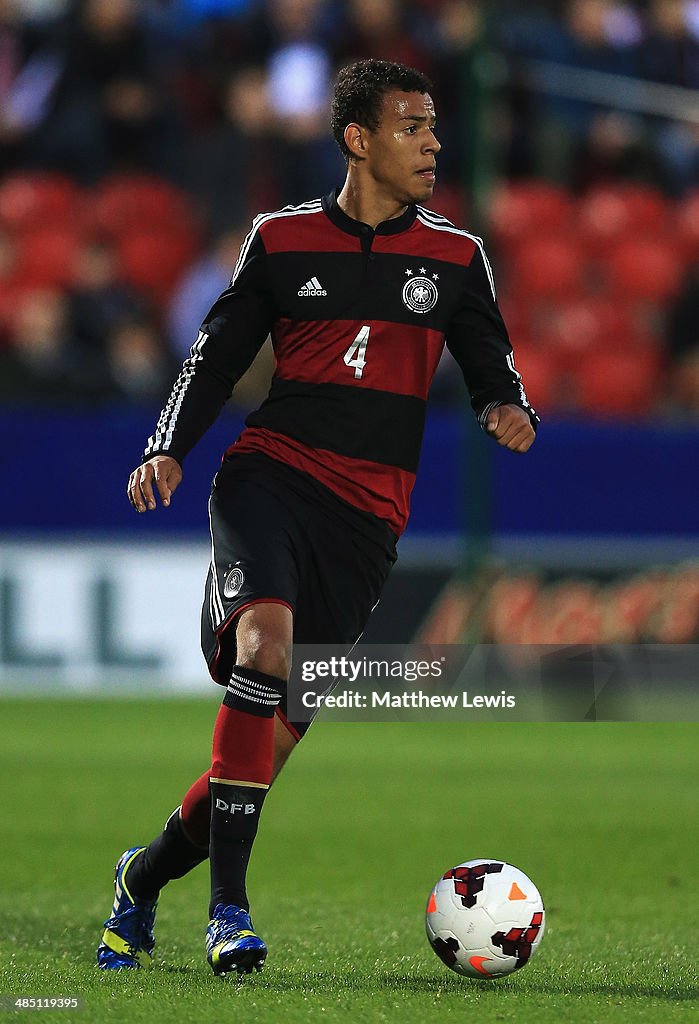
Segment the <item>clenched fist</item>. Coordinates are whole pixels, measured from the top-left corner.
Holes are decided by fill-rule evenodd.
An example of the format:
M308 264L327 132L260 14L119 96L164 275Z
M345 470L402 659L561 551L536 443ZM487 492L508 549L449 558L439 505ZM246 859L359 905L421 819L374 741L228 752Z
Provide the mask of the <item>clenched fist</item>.
M506 404L493 408L488 415L486 423L486 430L501 445L514 452L523 453L530 448L535 439L535 433L528 415L520 406Z

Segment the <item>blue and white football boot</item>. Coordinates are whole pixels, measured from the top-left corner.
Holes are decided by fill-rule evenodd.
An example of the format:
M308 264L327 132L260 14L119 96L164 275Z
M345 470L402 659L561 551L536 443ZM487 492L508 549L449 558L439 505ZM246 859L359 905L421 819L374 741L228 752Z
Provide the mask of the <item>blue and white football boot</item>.
M241 908L233 905L218 904L207 928L206 939L207 959L215 975L222 977L229 973L237 972L239 976L252 973L253 969L261 972L267 955L267 948L264 942L254 931L249 913Z
M147 901L134 896L130 893L126 883L127 870L146 847L134 847L125 851L117 862L115 870L115 897L111 916L104 922L105 928L97 953L98 966L103 970L139 969L150 965L155 943L153 931L157 901Z

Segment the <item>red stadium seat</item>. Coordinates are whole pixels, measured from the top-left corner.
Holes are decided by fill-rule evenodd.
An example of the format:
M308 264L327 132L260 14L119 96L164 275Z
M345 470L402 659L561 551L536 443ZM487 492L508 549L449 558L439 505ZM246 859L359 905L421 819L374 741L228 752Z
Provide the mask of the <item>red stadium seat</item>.
M523 239L544 229L548 232L565 231L572 218L573 205L569 194L560 187L541 182L523 182L501 186L495 193L491 202L489 215L490 229L496 243L506 248L518 243Z
M187 196L169 183L157 178L141 175L117 175L106 180L92 197L91 218L93 227L114 236L120 236L135 229L140 230L155 228L166 230L181 226L182 230L193 231L193 217L191 207Z
M681 284L684 268L683 260L675 245L670 241L655 240L650 238L637 238L619 242L611 252L607 264L610 288L613 296L635 300L645 300L656 303L665 303L677 292Z
M686 259L691 261L699 259L699 189L688 194L682 202L678 203L675 210L674 227L675 237L684 254Z
M55 226L73 221L81 207L82 193L70 180L59 175L39 174L16 174L5 179L0 185L0 222L12 231L21 232L41 227Z
M561 369L568 371L575 369L590 353L598 351L623 351L649 344L651 339L647 328L642 330L634 311L625 304L596 296L591 296L553 305L534 325L537 338Z
M23 286L35 288L40 287L69 287L73 282L75 262L82 238L79 233L65 226L49 227L29 231L22 235L18 241L18 266L17 275Z
M587 269L582 255L576 242L563 236L540 236L534 235L521 242L513 254L510 266L510 278L515 294L527 301L543 298L569 298L579 294L583 285Z
M525 297L517 296L504 284L498 293L498 305L508 330L511 341L516 348L519 339L537 338L536 332L530 328L534 318L534 313L531 303L527 302Z
M577 218L578 233L588 252L598 255L604 254L617 242L624 238L646 236L663 237L670 229L671 215L668 205L662 194L652 188L628 185L599 187L592 190L580 200Z
M196 253L195 241L189 233L174 231L142 230L124 235L118 242L118 250L123 279L134 287L150 296L160 305L166 301L178 280Z
M655 398L662 388L661 366L657 353L645 348L638 352L598 352L583 360L576 375L578 401L581 408L591 414L603 417L632 417L643 416L652 410Z

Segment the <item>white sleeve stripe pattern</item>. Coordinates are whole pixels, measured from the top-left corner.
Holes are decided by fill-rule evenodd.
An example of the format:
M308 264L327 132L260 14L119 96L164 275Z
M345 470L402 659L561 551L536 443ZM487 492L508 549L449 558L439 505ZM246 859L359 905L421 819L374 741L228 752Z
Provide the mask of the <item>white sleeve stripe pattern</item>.
M438 231L445 231L466 237L477 245L481 253L493 296L496 300L496 291L493 273L488 259L486 255L482 239L478 236L457 228L447 218L426 209L418 206L418 220L424 225Z
M526 408L530 408L529 404L523 384L521 375L517 370L514 363L514 353L511 351L506 358L508 366L514 375L519 389L521 401Z
M242 269L255 236L261 226L271 220L284 217L322 212L322 201L316 198L298 206L288 206L279 211L259 215L254 218L251 230L243 242L230 282L229 287L233 285Z
M196 365L202 358L201 351L209 335L200 331L196 341L192 347L188 358L184 363L167 403L163 410L157 423L155 433L149 438L145 452L146 458L152 451L167 451L171 444L176 423L183 400L196 369Z

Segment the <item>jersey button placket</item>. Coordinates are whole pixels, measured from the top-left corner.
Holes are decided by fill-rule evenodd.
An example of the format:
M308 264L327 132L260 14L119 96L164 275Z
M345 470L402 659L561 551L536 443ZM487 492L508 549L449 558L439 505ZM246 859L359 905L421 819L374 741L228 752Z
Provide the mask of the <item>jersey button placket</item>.
M362 224L360 231L361 247L363 256L362 267L362 283L364 282L367 272L368 262L374 260L374 255L371 250L375 234L374 230L368 225Z

